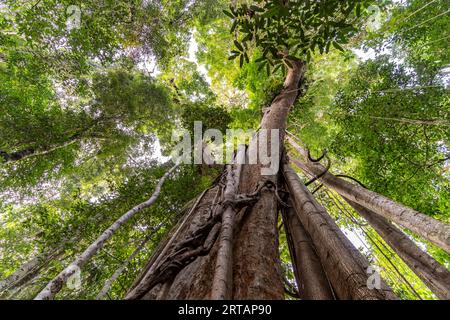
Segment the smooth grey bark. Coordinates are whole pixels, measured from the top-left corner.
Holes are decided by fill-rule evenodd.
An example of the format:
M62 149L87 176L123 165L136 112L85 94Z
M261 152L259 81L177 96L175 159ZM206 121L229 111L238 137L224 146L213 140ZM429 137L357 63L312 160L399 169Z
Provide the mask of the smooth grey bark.
M406 228L450 253L450 226L415 210L407 207L377 193L334 176L328 172L321 174L326 171L324 166L319 163L314 163L308 160L308 155L307 151L297 144L294 139L288 136L287 138L290 144L301 154L304 159L300 161L296 159L291 159L292 162L301 169L315 176L322 175L319 180L326 186L334 190L342 196L363 206L391 221L396 223Z
M61 289L63 285L71 275L75 273L77 269L82 267L103 245L117 230L121 226L134 216L136 214L146 208L150 207L157 199L161 191L161 189L166 179L178 168L179 164L176 164L161 177L155 188L155 190L151 197L146 201L136 206L123 215L117 220L106 230L80 255L68 266L64 269L52 280L45 287L34 299L37 300L45 300L52 299Z
M294 270L299 296L303 300L334 300L335 298L329 282L312 241L309 235L301 223L294 208L289 208L283 211L283 220Z
M395 299L395 296L387 285L381 280L381 287L371 289L368 287L369 279L367 272L369 265L367 260L353 245L345 236L337 225L322 206L315 200L313 196L303 184L297 174L288 164L284 164L283 168L283 172L292 200L300 221L310 236L316 249L322 265L338 299L375 300Z
M382 217L354 202L344 198L374 229L399 256L411 269L427 286L438 298L445 300L450 300L450 271L421 249L405 234L386 219Z

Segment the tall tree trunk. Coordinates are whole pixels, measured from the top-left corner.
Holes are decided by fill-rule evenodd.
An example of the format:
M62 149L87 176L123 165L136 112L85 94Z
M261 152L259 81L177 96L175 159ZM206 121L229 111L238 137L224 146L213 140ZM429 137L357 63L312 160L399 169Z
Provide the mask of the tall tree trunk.
M441 222L410 208L409 208L381 195L357 185L348 182L333 175L326 171L325 167L319 163L314 163L308 160L308 152L300 146L290 137L287 137L290 143L303 157L305 161L299 161L295 159L290 160L301 169L315 176L319 176L322 183L339 193L340 195L365 207L389 220L390 220L408 229L445 250L450 253L450 225Z
M411 269L427 286L439 299L450 300L450 271L421 249L409 238L402 231L397 228L386 219L382 217L354 202L344 198L375 230Z
M299 220L311 237L323 267L329 279L336 294L339 299L354 299L358 300L373 299L379 300L396 298L388 287L382 280L380 288L369 289L367 270L369 264L367 260L352 244L345 236L340 229L322 206L317 202L309 191L303 184L297 174L290 168L288 164L284 164L283 171Z
M311 239L303 226L300 222L294 208L289 208L283 211L283 220L291 256L298 289L299 297L305 300L334 300L335 298L328 279L324 271Z
M136 214L146 208L150 207L157 199L161 191L162 186L169 175L178 168L179 164L176 164L163 175L156 186L153 194L148 200L136 206L123 215L117 220L106 230L80 255L68 266L64 269L52 280L46 286L35 298L35 300L46 300L51 299L59 292L70 276L74 274L78 268L80 268L87 263L92 256L99 251L105 242L124 224Z
M231 208L222 202L231 178L226 179L224 174L220 183L209 189L188 218L157 257L152 258L152 266L148 266L127 295L126 299L220 299L224 298L239 299L281 299L285 296L279 259L277 225L277 197L274 192L277 182L277 174L261 175L262 163L248 164L242 166L239 181L234 181L231 187L234 191L232 211L225 212ZM278 129L280 134L278 144L280 151L282 147L287 116L298 94L298 86L304 72L304 64L293 60L292 67L288 71L283 90L273 101L269 110L265 113L261 122L261 130L250 142L250 150L263 141L270 145L270 137L266 140L262 138L265 130ZM256 196L250 205L237 205L237 193ZM233 175L236 176L237 167L233 165Z

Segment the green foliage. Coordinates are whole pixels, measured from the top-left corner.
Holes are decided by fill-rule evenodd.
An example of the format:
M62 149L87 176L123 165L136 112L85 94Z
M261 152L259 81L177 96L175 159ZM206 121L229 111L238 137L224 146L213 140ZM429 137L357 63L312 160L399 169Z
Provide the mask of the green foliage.
M168 168L156 150L171 151L171 129L182 127L192 131L194 121L202 121L204 129L257 129L262 114L282 88L286 69L292 58L308 61L308 68L300 97L291 110L287 129L303 140L315 156L326 149L332 162L331 171L352 175L373 190L445 222L449 221L449 95L445 83L448 79L448 40L442 32L449 29L446 1L437 0L428 6L426 1L238 1L229 8L226 1L204 0L120 1L8 1L0 3L0 277L5 278L34 257L42 255L41 267L16 291L2 293L5 298L31 298L117 218L151 194L157 180ZM64 287L58 298L93 299L104 283L147 235L154 232L152 239L114 284L109 294L109 299L121 299L160 241L189 206L191 202L218 175L216 170L184 165L164 186L156 204L128 222L82 270L82 288L74 290ZM388 249L378 250L368 237L383 245L382 239L371 229L366 227L367 235L345 212L323 190L315 194L344 230L356 232L368 245L360 250L373 262L401 298L416 299L418 295L395 273L389 260L393 261L423 299L435 298L418 278ZM413 238L441 263L450 268L450 255L412 234ZM285 235L280 232L280 255L288 282L294 281ZM67 28L68 5L78 5L81 10L80 28ZM376 58L360 60L352 51L372 48ZM368 28L374 8L380 9L380 28ZM194 39L199 47L194 58L188 50ZM23 153L27 155L10 162L11 155ZM46 250L55 250L55 255L45 260Z
M257 60L260 64L260 70L266 69L269 76L271 68L276 71L281 67L285 68L290 66L289 60L296 58L309 61L317 48L320 53L328 53L332 45L337 50L344 51L342 44L348 43L348 39L359 31L355 26L364 11L373 1L340 1L332 0L328 1L254 1L254 5L241 4L236 7L231 6L229 11L223 12L234 20L230 32L236 32L237 37L234 43L237 50L231 51L230 59L239 58L241 67L244 62L249 62L249 52L251 43L260 49L262 54Z

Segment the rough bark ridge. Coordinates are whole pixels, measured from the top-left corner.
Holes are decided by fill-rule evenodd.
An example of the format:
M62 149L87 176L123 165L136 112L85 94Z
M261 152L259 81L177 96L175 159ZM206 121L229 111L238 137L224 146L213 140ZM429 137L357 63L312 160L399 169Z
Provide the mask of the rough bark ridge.
M145 269L127 295L125 299L221 299L225 298L238 299L283 299L284 293L278 250L277 217L278 212L276 191L278 182L276 174L265 176L261 175L262 166L258 160L258 164L247 164L242 166L239 181L234 181L234 200L224 201L224 194L231 177L227 180L225 171L219 183L208 190L178 231L174 233L170 240ZM259 143L271 144L270 136L267 140L260 138L266 129L278 129L280 134L278 142L280 152L282 148L287 116L298 95L298 87L304 72L304 63L292 60L293 67L289 69L283 89L265 113L261 122L260 130L250 143L250 149L257 147ZM224 261L232 255L232 261ZM225 278L230 279L228 283L224 285Z
M328 172L324 166L319 163L314 163L308 160L308 152L296 143L292 138L288 136L289 143L303 156L305 161L301 162L295 159L290 160L301 169L315 176L320 176L320 180L323 184L339 193L342 196L361 205L382 216L408 229L427 240L434 243L441 248L450 253L450 226L412 209L402 205L381 195L357 185L338 178Z
M283 209L283 221L288 240L288 243L297 284L298 291L300 299L309 300L334 300L335 296L320 261L313 243L310 237L299 220L294 208Z
M283 165L283 171L292 199L292 200L300 221L313 241L322 265L330 281L338 299L373 300L395 299L395 297L390 289L383 281L380 289L369 289L367 270L369 264L367 260L352 244L345 236L323 207L317 202L307 188L303 185L295 171L290 168L288 164Z

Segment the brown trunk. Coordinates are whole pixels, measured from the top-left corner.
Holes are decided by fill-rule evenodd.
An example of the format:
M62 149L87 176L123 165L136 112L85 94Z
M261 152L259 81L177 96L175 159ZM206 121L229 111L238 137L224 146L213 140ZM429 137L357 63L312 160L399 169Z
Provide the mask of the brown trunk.
M283 210L283 221L288 241L289 249L291 254L293 266L300 298L306 300L334 300L335 298L332 289L318 257L312 241L310 237L299 220L294 208Z
M450 271L448 270L420 248L400 230L384 218L350 200L344 198L361 216L365 218L374 229L411 269L427 286L439 299L450 300Z
M313 163L308 160L307 151L299 146L291 137L287 137L290 143L304 158L302 162L295 159L290 160L301 169L315 176L321 176L320 179L323 184L339 193L340 195L365 207L389 220L398 224L408 229L445 250L450 253L450 226L412 209L404 206L394 201L374 192L357 185L350 183L331 174L319 163Z
M379 300L395 298L390 289L383 282L380 289L369 289L367 270L369 263L345 236L323 207L317 202L307 188L303 185L298 176L286 163L283 168L283 172L299 219L302 224L311 237L322 265L329 279L336 294L338 299L354 299L358 300L373 299Z
M223 202L227 181L223 181L208 191L182 227L171 240L171 244L161 251L158 258L152 258L152 266L148 266L126 298L131 299L154 299L158 298L175 299L204 299L229 297L233 299L282 299L284 295L278 248L277 219L277 199L273 189L259 187L266 185L277 186L277 175L261 175L262 164L242 165L240 181L233 186L242 194L251 194L258 190L256 202L223 215L231 207ZM283 90L273 101L269 111L265 113L261 122L261 129L279 129L280 136L279 145L281 151L288 112L298 96L298 86L305 69L302 62L292 61L293 68L289 69ZM255 146L260 141L261 131L249 144ZM233 279L224 286L219 285L226 279ZM224 261L224 257L231 257L232 261ZM220 247L219 260L216 259ZM229 228L231 222L234 228ZM222 245L227 241L232 243ZM232 237L229 232L233 229ZM195 235L196 242L192 241ZM159 293L164 289L164 294ZM270 145L270 139L266 142Z

